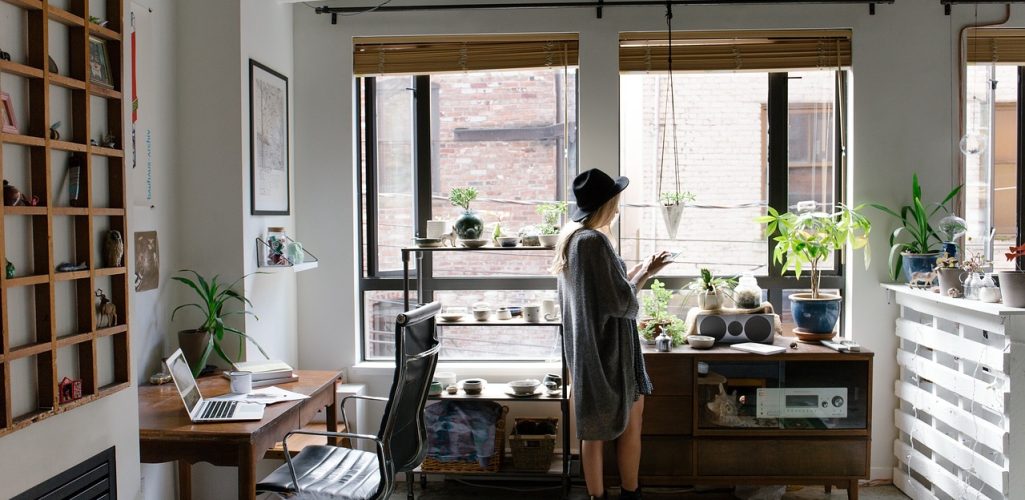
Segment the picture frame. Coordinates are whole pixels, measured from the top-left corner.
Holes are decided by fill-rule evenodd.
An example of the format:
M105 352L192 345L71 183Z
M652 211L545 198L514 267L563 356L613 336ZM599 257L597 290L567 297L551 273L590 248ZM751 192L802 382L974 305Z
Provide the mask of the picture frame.
M89 36L89 50L88 79L91 84L110 89L114 89L114 79L110 68L109 55L107 45L107 41L97 37Z
M250 59L249 91L250 101L250 153L251 215L290 215L290 145L288 77L254 60Z
M19 133L12 99L9 93L0 91L0 130L4 133L10 133L15 134Z

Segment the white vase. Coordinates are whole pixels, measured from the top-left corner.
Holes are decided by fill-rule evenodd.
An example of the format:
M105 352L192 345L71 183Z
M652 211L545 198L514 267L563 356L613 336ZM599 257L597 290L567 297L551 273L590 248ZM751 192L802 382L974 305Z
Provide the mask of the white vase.
M699 308L703 310L716 310L722 308L722 293L717 289L713 291L702 291L697 294L698 300Z
M684 208L683 204L675 203L677 204L667 205L664 204L661 206L663 219L667 229L669 237L669 239L676 239L677 230L683 214Z

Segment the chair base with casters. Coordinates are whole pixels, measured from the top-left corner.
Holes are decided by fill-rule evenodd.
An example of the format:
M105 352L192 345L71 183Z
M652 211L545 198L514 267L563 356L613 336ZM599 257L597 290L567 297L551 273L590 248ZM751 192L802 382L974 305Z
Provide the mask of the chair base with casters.
M285 463L255 486L258 491L305 499L360 500L387 499L395 488L395 473L406 473L409 500L413 500L412 470L419 465L426 453L426 431L423 417L427 394L436 366L440 344L436 336L434 317L442 306L438 301L399 315L396 321L396 368L389 398L351 395L341 399L343 423L350 429L344 409L348 399L361 399L386 403L384 414L378 435L342 432L296 430L288 433L283 440ZM295 458L288 452L287 441L292 434L304 434L375 442L375 453L328 445L306 446Z

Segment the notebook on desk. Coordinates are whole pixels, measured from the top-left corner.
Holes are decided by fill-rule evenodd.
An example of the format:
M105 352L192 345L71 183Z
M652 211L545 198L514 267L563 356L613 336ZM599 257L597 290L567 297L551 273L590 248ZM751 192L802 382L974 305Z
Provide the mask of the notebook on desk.
M204 400L200 392L196 381L182 351L178 349L165 362L190 419L194 422L214 422L256 420L262 419L264 411L264 404L248 403L233 401L212 401Z

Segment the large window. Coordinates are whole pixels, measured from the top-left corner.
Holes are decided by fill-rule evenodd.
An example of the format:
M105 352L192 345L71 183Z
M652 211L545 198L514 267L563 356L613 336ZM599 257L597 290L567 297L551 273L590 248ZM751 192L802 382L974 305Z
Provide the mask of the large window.
M843 71L815 70L782 72L676 72L673 77L675 97L668 92L669 79L665 73L624 74L621 78L621 171L632 179L620 225L622 253L629 265L660 249L683 250L683 257L663 272L669 288L680 288L705 266L720 275L753 274L767 291L767 298L786 314L790 309L785 297L808 286L807 280L779 276L778 268L770 262L770 247L756 218L771 204L780 210L827 209L837 200L839 172L837 83L845 80ZM675 190L677 163L680 174L680 188L694 194L694 201L687 205L676 238L670 238L658 205L659 171L662 175L662 191ZM842 278L830 261L822 284L824 288L842 289ZM672 106L665 106L671 96L676 102L676 150L674 159ZM682 293L673 304L681 316L691 305ZM774 124L785 127L786 135L778 138L771 133Z
M455 220L461 211L448 202L448 193L455 187L475 186L480 194L471 206L485 222L485 235L491 235L496 223L511 234L541 221L535 210L539 203L566 199L565 187L576 171L576 70L571 67L473 71L412 76L381 76L360 78L363 226L363 276L362 280L365 359L392 359L395 315L402 311L401 248L411 246L419 222L430 219ZM481 300L492 305L517 305L549 295L556 282L547 272L552 255L548 249L534 252L449 252L427 253L422 261L424 300L440 300L445 304L468 307ZM459 327L441 330L442 360L557 360L560 346L556 328Z

